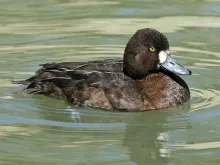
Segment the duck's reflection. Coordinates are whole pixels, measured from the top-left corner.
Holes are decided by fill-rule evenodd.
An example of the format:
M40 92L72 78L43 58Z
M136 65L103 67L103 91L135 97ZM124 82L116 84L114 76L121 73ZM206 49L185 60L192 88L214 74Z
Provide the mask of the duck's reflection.
M128 149L130 153L130 158L131 160L139 165L154 164L160 164L167 163L169 159L169 150L165 148L163 148L163 143L165 143L167 139L166 135L167 129L167 118L169 114L168 113L158 112L149 112L145 113L142 113L137 115L133 118L133 122L128 124L126 130L125 137L123 142L124 146L128 147Z
M171 110L164 110L154 111L143 113L137 113L126 123L128 123L125 134L123 145L128 148L131 161L132 161L139 165L144 165L148 164L155 165L170 164L172 160L171 154L175 151L171 151L172 147L172 143L175 143L183 138L181 132L185 132L182 130L191 128L191 124L186 116L185 116L188 111L190 107L190 103L175 108Z

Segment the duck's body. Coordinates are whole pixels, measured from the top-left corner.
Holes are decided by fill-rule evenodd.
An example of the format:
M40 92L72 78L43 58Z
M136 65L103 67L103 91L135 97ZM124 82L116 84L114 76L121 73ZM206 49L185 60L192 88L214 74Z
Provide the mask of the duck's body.
M75 105L83 105L108 110L118 110L122 111L137 110L150 110L171 107L184 103L190 98L190 93L187 84L179 77L173 73L160 68L154 69L157 65L160 59L153 55L151 59L147 56L141 54L138 44L139 42L134 43L134 39L137 39L134 34L133 39L128 42L123 60L109 60L85 62L69 62L59 63L43 64L41 69L37 73L36 75L24 81L17 82L28 85L26 91L30 93L38 93L62 100L67 100ZM135 49L131 49L131 45L135 45ZM165 50L170 46L165 44ZM136 61L130 63L131 59ZM158 45L154 46L158 49ZM141 48L145 53L145 49ZM147 69L144 68L145 65Z

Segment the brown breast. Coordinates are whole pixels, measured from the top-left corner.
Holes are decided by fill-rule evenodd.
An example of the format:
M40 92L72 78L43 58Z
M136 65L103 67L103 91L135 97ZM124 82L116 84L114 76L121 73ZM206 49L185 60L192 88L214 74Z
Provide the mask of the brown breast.
M159 109L171 107L181 104L187 101L190 97L187 85L186 84L181 78L175 75L173 78L171 75L171 77L163 73L154 73L149 75L144 79L138 81L140 87L144 92L144 103L142 107L141 106L141 110L146 110Z

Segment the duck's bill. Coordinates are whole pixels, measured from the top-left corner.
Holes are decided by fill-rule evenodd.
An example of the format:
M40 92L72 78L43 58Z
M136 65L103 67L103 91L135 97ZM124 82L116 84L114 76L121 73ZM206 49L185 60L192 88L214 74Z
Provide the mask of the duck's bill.
M163 58L163 62L161 63L160 64L161 67L167 70L176 74L183 75L190 75L193 73L190 70L181 65L176 62L176 60L174 60L171 56L167 55Z

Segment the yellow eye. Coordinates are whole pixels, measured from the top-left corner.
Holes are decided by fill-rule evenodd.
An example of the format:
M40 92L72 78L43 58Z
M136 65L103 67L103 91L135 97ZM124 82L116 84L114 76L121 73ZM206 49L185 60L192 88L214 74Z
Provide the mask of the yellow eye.
M153 51L154 53L155 49L154 47L150 47L149 49L152 53Z

